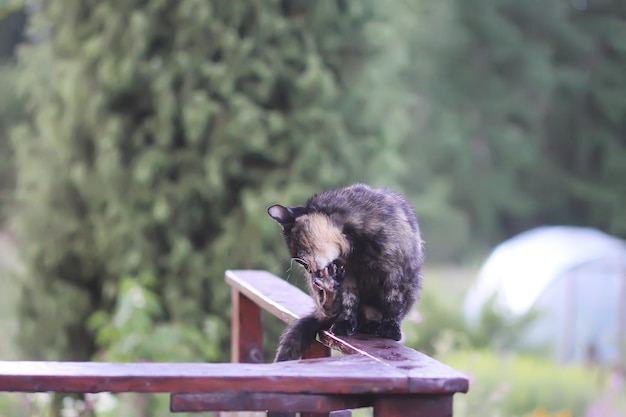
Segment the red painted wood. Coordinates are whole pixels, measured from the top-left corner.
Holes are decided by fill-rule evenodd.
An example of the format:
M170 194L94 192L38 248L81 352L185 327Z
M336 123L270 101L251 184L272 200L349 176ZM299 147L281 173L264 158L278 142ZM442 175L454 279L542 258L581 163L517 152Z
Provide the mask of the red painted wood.
M326 346L319 342L315 341L303 354L301 358L306 359L319 358L330 357L331 353L330 348ZM321 413L317 410L300 409L301 413L301 417L330 417L328 412ZM345 406L340 409L349 408L356 408L352 406ZM348 417L352 414L351 413L345 416ZM337 408L332 409L337 411Z
M401 393L407 390L407 375L392 369L381 373L378 363L360 355L349 356L265 364L169 363L128 363L0 361L0 391L15 392L144 392L193 393L231 390L236 391L297 393L306 394L356 394L376 392Z
M322 358L331 356L331 349L327 346L321 343L316 341L303 353L302 357L303 359Z
M290 321L297 317L292 311L309 312L314 305L308 295L281 279L263 271L246 271L249 281L242 281L234 271L227 271L226 279L233 287L233 291L240 291L246 294L246 297L253 297L256 303L262 304L264 308L285 321ZM303 355L303 359L330 357L330 348L316 341ZM270 411L301 411L301 417L329 417L328 413L319 413L319 410L309 410L305 408L291 410L274 409ZM260 296L256 290L261 284L265 292L264 297ZM289 310L284 310L284 304L291 304ZM350 412L342 414L349 417Z
M260 307L235 288L232 288L232 319L231 342L231 361L234 363L263 363L263 358L262 313Z
M171 399L171 412L226 411L258 411L291 412L325 412L326 417L332 411L348 408L358 408L372 406L373 402L372 398L364 395L300 394L286 394L271 392L265 393L235 392L231 391L225 392L221 392L194 394L172 394Z
M377 397L374 402L374 417L452 417L453 408L452 403L452 395L383 395Z
M360 354L381 362L381 363L407 372L410 380L409 385L409 392L428 394L444 394L462 392L468 392L469 382L467 376L446 365L435 360L426 355L392 340L384 339L369 335L354 335L350 337L337 337L329 332L325 332L320 336L323 342L332 347L337 347L345 353Z

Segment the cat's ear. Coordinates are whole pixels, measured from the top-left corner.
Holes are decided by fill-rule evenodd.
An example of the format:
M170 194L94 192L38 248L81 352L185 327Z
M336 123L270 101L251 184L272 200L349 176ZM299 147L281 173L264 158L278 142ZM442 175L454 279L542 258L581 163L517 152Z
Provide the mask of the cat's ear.
M304 213L304 207L289 207L278 204L276 204L269 207L267 211L270 216L280 224L284 226L285 225L293 224L296 218Z
M290 224L295 221L295 216L292 209L288 207L278 204L276 204L269 207L267 211L269 215L281 225Z

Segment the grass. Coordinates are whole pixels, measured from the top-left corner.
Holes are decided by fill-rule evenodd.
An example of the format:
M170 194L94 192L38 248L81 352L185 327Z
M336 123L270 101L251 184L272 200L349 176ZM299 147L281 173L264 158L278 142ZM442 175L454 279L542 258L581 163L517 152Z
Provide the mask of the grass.
M478 275L480 265L457 266L443 265L426 265L423 274L423 292L427 294L432 294L443 300L446 305L453 306L461 306L467 291Z
M521 416L532 415L539 410L545 410L552 415L561 415L573 417L584 417L588 407L597 396L604 379L599 369L588 368L578 365L558 365L547 359L516 354L498 355L493 351L454 351L442 358L445 363L468 374L471 381L471 388L468 394L455 398L455 416Z

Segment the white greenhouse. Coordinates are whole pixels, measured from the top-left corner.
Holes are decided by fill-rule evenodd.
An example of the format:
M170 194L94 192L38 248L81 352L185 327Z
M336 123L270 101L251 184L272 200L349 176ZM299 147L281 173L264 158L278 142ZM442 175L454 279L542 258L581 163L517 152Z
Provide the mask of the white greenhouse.
M590 359L611 364L617 361L626 336L626 241L616 238L594 229L564 226L544 226L522 233L497 246L482 266L477 280L468 292L465 302L465 313L470 324L476 324L485 304L492 300L495 311L500 317L519 317L535 310L539 315L524 335L528 345L551 346L555 359L561 362L583 362Z

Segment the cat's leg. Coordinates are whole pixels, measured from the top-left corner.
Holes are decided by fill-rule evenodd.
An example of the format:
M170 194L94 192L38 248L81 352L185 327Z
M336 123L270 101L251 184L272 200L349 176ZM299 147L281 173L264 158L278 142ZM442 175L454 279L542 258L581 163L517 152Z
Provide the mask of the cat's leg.
M397 318L385 318L380 324L377 329L376 334L381 337L398 341L401 339L402 335L400 327L401 320Z
M376 321L364 320L360 320L359 319L358 324L357 332L365 334L378 335L379 330L380 326L381 323Z
M340 301L340 312L335 322L331 328L331 332L339 336L348 336L355 333L357 326L357 310L359 302L358 291L353 277L346 277L343 283L339 288L341 296L338 300Z
M400 327L400 321L396 320L386 320L381 322L377 330L377 335L383 338L391 339L397 341L401 339L402 335Z
M404 288L402 284L404 280L402 271L398 271L389 275L383 285L383 298L382 318L377 331L378 336L399 341L401 338L401 322L415 301L414 291L408 288Z
M363 305L361 300L361 304L359 307L359 313L357 317L358 324L357 327L357 332L365 334L378 335L378 332L382 318L382 315L379 309L372 306L367 305Z

